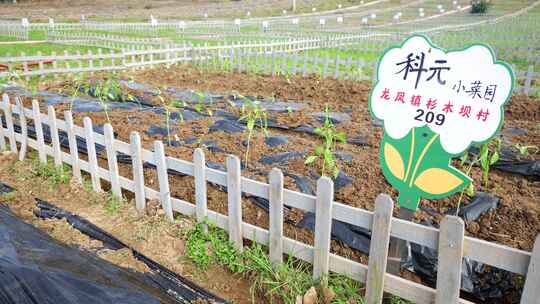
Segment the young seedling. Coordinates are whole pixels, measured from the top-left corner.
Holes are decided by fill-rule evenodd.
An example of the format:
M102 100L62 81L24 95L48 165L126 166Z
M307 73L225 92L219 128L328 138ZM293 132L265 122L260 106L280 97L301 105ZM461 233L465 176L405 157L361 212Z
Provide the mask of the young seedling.
M346 134L343 132L337 132L329 116L329 109L327 105L325 109L325 120L323 126L314 130L315 134L323 138L323 144L316 146L313 154L307 157L304 163L308 165L312 164L319 159L322 163L321 175L326 177L329 172L334 179L339 174L339 168L334 157L335 146L337 142L346 143Z
M490 167L499 160L500 156L500 151L502 143L501 139L495 139L490 142L481 146L479 157L480 161L480 165L482 169L482 180L485 188L489 187L488 186L489 175Z
M502 143L500 139L495 139L490 142L482 145L478 154L469 159L470 155L467 151L461 158L460 161L460 166L467 176L470 176L471 169L478 164L482 169L482 182L486 189L488 185L489 171L491 166L500 159L500 149ZM474 186L474 182L471 182L460 194L457 205L456 214L458 214L465 193L469 197L474 197L476 190Z
M21 72L18 71L14 69L10 69L6 74L4 77L0 77L0 87L5 87L13 84L17 84L22 81L22 77Z
M533 154L538 154L536 153L540 152L540 148L538 146L530 145L522 145L518 143L514 145L514 146L522 156L529 156Z
M100 100L100 102L103 106L107 121L110 123L110 118L108 112L108 101L118 101L122 102L127 101L135 101L135 97L128 93L124 93L121 85L118 79L114 78L109 78L105 80L97 80L93 87L88 84L83 86L85 93L89 95L92 95Z
M199 92L194 92L197 96L198 101L196 105L194 107L197 112L200 113L206 112L209 116L212 116L213 114L212 110L208 107L206 107L205 102L205 96L203 93Z
M241 95L238 96L244 101L241 108L241 113L242 115L239 119L239 121L245 121L248 133L247 138L246 150L245 157L245 163L247 169L249 160L249 155L251 139L254 133L256 125L258 126L265 137L268 135L268 125L267 114L266 110L262 108L259 101L253 101Z

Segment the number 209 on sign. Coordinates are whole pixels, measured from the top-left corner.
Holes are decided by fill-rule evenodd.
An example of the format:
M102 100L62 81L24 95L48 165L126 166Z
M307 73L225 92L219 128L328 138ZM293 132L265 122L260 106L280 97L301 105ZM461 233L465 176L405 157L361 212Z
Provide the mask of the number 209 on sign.
M422 109L417 109L416 112L417 113L414 119L418 121L429 123L434 123L439 126L443 125L445 121L445 115L441 113L442 114L436 114L430 111L425 111Z

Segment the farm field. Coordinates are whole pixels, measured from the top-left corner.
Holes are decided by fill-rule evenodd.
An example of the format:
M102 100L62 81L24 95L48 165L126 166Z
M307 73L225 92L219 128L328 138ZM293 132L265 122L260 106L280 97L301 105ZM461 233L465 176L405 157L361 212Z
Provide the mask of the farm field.
M540 38L540 1L528 0L453 1L441 0L297 1L293 12L292 1L110 1L96 2L53 0L0 4L0 151L0 237L8 240L1 249L23 267L37 268L42 288L65 288L62 300L89 297L90 285L104 295L96 304L120 299L132 303L438 303L532 303L538 294L540 253ZM469 186L441 199L420 199L419 208L413 212L397 203L400 192L388 182L383 163L386 155L387 122L374 118L369 99L382 74L376 75L383 53L414 35L427 38L437 45L454 51L476 43L490 46L496 59L507 62L513 71L513 90L503 110L504 124L491 140L471 145L463 153L452 155L449 164L472 179ZM74 286L50 279L53 272L78 281ZM34 248L43 253L27 259L20 254ZM7 285L4 291L19 292L24 284ZM52 294L39 290L43 299L53 299ZM86 275L84 265L94 265ZM26 237L29 241L11 242Z

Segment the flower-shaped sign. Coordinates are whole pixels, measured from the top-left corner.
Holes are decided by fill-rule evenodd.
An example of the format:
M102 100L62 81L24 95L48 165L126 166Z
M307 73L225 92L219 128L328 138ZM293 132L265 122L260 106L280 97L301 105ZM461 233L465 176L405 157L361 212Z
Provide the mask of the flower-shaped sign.
M514 75L508 64L496 60L491 48L485 45L476 44L463 49L447 51L437 47L425 36L413 35L400 46L391 48L382 55L377 69L377 81L370 95L369 104L371 115L384 122L384 134L380 151L381 166L386 179L400 192L398 202L401 206L415 210L421 197L433 199L445 197L461 190L470 183L470 179L465 175L450 165L450 159L462 153L472 144L484 143L493 138L502 126L504 111L503 107L510 97L514 83Z

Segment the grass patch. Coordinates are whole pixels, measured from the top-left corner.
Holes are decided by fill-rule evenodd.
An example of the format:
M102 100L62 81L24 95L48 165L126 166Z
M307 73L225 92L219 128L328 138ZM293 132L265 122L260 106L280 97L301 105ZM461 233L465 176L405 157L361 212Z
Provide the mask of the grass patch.
M97 54L99 48L95 47L77 46L64 45L49 43L23 44L25 43L15 43L11 44L0 44L0 56L18 56L22 51L27 55L37 55L38 52L40 52L44 55L49 55L53 52L55 52L59 55L66 51L73 54L77 51L79 51L82 53L86 53L90 50ZM103 52L109 52L107 49Z
M250 247L245 247L243 252L239 253L228 239L227 232L208 223L208 233L202 224L198 224L185 233L186 243L186 255L192 261L203 271L213 264L224 266L232 272L248 277L252 283L251 290L252 298L255 302L255 295L262 295L266 298L277 300L287 304L294 304L297 296L302 295L312 286L318 286L319 282L312 280L311 266L292 257L287 258L281 265L274 265L270 262L267 252L261 245L254 243ZM332 303L346 304L351 303L364 303L359 291L363 288L361 284L344 276L332 274L328 279L328 286L336 293Z
M120 198L115 195L111 194L109 194L105 202L105 208L106 214L112 216L116 214L117 214L120 209L125 203L124 199Z
M63 163L61 166L55 166L51 159L46 163L42 163L35 159L34 158L31 175L35 177L40 177L48 181L52 187L62 183L65 184L69 183L71 176L71 171L70 167Z

